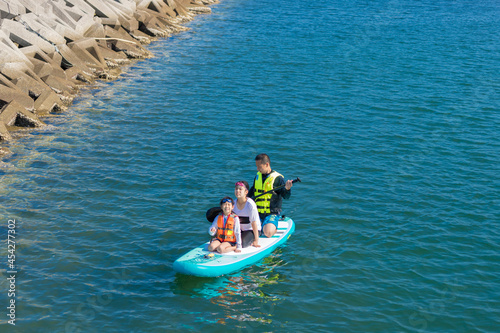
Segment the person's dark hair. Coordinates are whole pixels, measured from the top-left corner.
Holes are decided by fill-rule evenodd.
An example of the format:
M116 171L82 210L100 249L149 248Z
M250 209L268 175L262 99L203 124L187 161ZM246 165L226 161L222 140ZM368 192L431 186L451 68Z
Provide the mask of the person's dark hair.
M268 155L263 153L256 156L255 161L259 161L261 164L265 164L269 163L270 165L270 159Z
M234 207L234 201L231 197L227 196L226 196L220 200L220 206L222 206L223 202L227 200L229 200Z
M244 181L245 180L241 180L237 182L236 182L235 186L240 185L239 183L243 184L248 191L249 191L249 186L248 182Z

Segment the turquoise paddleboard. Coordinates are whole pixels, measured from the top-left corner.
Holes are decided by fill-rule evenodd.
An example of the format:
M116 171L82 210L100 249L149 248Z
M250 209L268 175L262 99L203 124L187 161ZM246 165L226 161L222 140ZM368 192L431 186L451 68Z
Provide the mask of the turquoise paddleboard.
M206 277L214 277L232 273L257 262L268 255L287 240L295 230L295 224L291 218L285 218L284 220L280 220L276 234L270 238L263 236L259 237L259 243L262 247L255 247L251 246L242 249L240 253L233 252L222 254L215 252L211 252L207 250L209 242L201 245L190 251L176 260L173 265L173 269L180 273L191 275Z

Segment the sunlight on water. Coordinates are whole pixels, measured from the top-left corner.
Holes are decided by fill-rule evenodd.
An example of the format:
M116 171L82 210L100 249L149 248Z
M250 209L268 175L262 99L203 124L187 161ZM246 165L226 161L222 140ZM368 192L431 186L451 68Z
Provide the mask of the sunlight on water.
M223 1L189 24L190 30L148 46L156 58L131 64L118 80L84 90L68 112L44 120L49 126L22 133L6 145L13 153L0 163L0 213L4 218L0 235L8 238L7 220L15 218L19 277L19 327L24 331L88 332L93 331L200 331L218 329L243 332L265 331L376 332L495 332L499 325L498 243L500 168L498 59L493 55L499 46L497 34L500 7L495 1L448 3L444 1L334 2ZM255 173L254 156L262 152L270 154L273 167L288 179L299 177L304 182L294 185L292 197L284 203L284 213L296 222L296 231L285 245L258 264L231 275L209 280L173 273L172 261L207 240L205 211L226 195L232 195L235 180L251 181ZM6 259L7 247L3 245L0 255ZM0 287L9 290L5 277Z

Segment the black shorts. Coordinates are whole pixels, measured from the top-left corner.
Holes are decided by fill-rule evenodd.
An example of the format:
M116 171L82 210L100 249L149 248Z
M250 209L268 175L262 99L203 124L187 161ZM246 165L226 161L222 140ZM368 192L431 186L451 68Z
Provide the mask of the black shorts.
M210 242L210 243L214 241L214 240L218 240L222 245L223 241L222 243L218 238L214 237L213 237ZM232 246L236 246L236 242L227 242Z
M241 231L241 234L242 248L245 248L251 246L255 238L253 230L247 230L245 231ZM259 231L259 236L261 235L261 231Z

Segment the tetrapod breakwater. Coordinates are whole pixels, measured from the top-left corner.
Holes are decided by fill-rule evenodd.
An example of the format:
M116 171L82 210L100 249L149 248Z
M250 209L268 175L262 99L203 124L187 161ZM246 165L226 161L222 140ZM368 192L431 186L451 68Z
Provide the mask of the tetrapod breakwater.
M113 80L119 76L121 66L128 64L136 59L144 59L152 56L145 46L158 38L164 38L187 29L182 24L191 20L196 14L212 12L208 5L218 2L214 0L8 0L0 0L0 142L11 140L13 132L20 128L44 126L43 117L55 113L63 111L70 105L82 86L92 85L96 80Z

